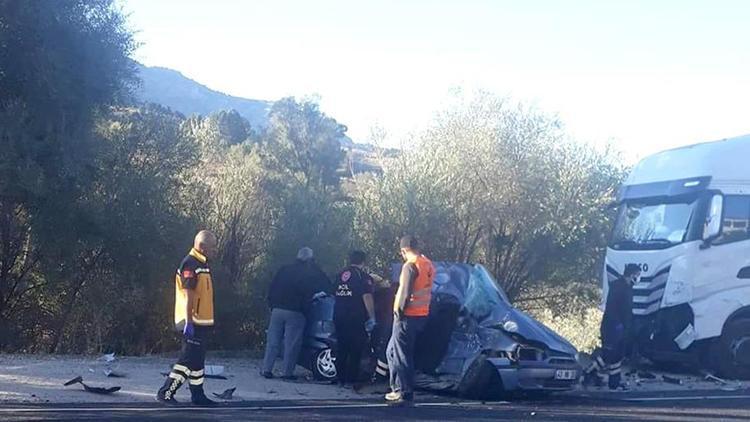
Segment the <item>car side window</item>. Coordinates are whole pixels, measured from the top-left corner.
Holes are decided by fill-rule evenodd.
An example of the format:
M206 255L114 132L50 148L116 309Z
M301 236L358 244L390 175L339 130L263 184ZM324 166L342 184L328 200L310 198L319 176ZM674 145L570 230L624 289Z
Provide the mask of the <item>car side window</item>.
M750 195L726 195L723 204L722 235L713 242L718 245L745 240L750 238Z

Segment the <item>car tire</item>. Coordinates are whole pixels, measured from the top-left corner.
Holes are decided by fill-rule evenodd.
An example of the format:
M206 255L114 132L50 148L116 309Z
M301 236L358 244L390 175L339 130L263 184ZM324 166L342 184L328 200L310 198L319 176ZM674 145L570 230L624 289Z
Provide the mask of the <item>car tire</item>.
M334 357L330 348L327 348L316 351L311 354L310 369L315 380L324 381L331 381L335 379L337 374Z
M750 364L738 362L736 359L736 350L741 344L745 343L743 349L747 350L750 345L745 342L750 342L750 319L738 319L728 323L724 329L721 336L714 344L712 355L716 370L721 377L732 379L741 379L745 380L750 379Z
M488 361L486 356L482 354L477 357L471 364L463 376L459 383L458 389L459 395L463 398L478 400L491 400L501 398L504 392L502 385L502 381L494 366Z

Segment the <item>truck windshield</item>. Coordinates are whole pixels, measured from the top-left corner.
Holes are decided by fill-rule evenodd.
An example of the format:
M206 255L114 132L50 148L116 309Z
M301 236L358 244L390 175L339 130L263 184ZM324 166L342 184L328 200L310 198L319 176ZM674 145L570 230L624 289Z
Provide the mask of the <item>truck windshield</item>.
M661 203L639 202L627 202L622 205L618 216L610 245L611 248L624 250L631 249L664 249L686 241L688 236L690 224L695 214L697 199L693 198L682 201Z

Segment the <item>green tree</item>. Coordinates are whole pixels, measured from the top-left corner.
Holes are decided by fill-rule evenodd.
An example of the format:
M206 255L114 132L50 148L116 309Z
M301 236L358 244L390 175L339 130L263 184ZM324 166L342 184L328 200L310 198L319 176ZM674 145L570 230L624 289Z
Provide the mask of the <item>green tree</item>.
M360 227L361 243L374 250L380 265L392 259L396 238L405 233L413 233L422 238L425 249L437 260L481 262L489 267L511 298L517 297L535 285L552 281L552 274L565 274L575 280L591 280L595 275L593 262L609 222L605 208L612 198L622 173L608 156L567 138L556 119L488 94L481 94L471 101L460 103L440 114L433 125L418 138L413 149L404 151L401 157L385 162L383 176L363 176L357 182L355 226ZM590 266L576 267L562 259L566 253L584 244L587 248L577 251Z
M91 129L97 115L107 110L107 106L125 97L133 80L134 66L129 56L135 45L121 15L110 0L48 2L39 0L21 1L0 1L0 123L0 195L0 246L0 339L20 338L22 333L7 331L18 324L7 324L22 311L51 312L52 304L29 302L33 294L48 283L69 279L68 262L84 263L97 254L85 244L87 223L77 202L90 187L94 171L92 166L95 144Z

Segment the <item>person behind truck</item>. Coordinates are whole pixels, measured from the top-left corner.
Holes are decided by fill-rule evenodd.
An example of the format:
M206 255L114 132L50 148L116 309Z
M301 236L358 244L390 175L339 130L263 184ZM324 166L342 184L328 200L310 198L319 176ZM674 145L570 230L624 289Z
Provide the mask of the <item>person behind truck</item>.
M280 352L283 343L283 375L279 378L287 380L297 379L294 373L301 347L306 322L305 311L311 301L319 297L325 296L331 285L330 280L314 261L312 248L303 247L298 252L294 263L283 267L277 272L270 285L268 295L268 300L271 312L267 333L265 353L261 371L261 375L266 378L273 378L273 369L275 361Z
M213 406L217 404L206 397L203 387L204 379L205 345L210 330L214 323L213 290L211 274L208 260L214 257L217 249L217 240L214 234L203 229L195 237L193 247L178 267L175 277L175 299L174 320L176 330L182 334L182 347L179 359L170 372L163 386L158 390L157 401L170 405L176 405L177 401L174 396L183 383L188 382L190 390L192 404L200 406Z
M364 266L367 255L362 251L357 250L350 252L349 265L338 275L335 293L334 320L337 337L336 366L339 383L343 386L350 384L356 384L360 379L360 367L362 356L369 344L368 338L372 334L376 324L373 295L374 280L365 270Z
M429 313L432 288L435 272L432 262L419 251L417 239L412 236L405 236L400 239L400 252L404 262L399 279L399 285L393 305L394 318L391 337L387 351L391 391L384 397L388 403L394 405L410 405L413 401L414 379L415 374L414 361L414 351L417 335L425 326Z
M604 313L600 329L602 344L601 352L594 360L591 367L586 371L584 382L588 382L595 372L605 372L608 376L608 387L612 390L626 387L621 382L622 365L628 345L628 341L632 318L633 286L640 276L640 267L636 264L626 264L623 275L610 283L606 300Z

